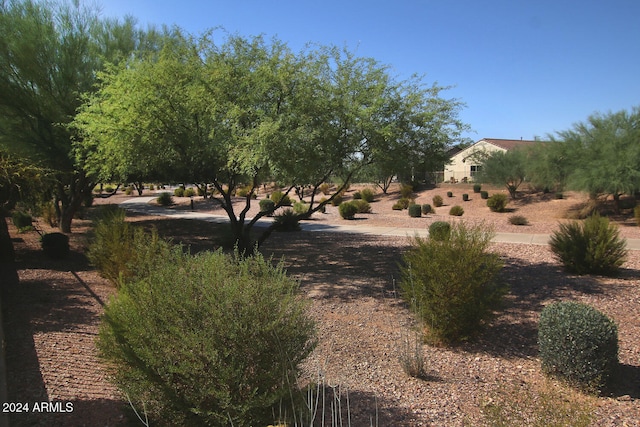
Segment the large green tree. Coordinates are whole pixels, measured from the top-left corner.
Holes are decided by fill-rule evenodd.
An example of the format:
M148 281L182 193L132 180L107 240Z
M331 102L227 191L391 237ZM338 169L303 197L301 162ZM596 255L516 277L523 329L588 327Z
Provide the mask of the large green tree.
M506 187L512 199L516 199L518 187L525 181L526 175L526 167L528 152L525 148L517 148L507 151L494 151L484 154L480 161L482 165L481 173L476 177L477 181L489 183L497 185L502 185Z
M436 154L442 149L443 137L422 130L444 119L440 103L448 103L436 97L440 88L421 89L392 79L385 68L373 59L357 57L347 50L333 47L322 47L295 53L280 41L266 42L262 37L248 38L230 36L222 44L215 44L207 34L199 40L184 34L166 45L158 56L131 61L102 73L100 88L86 103L73 125L81 132L77 149L96 173L127 175L136 172L152 179L212 183L220 195L215 199L228 214L236 241L241 250L248 250L264 241L275 227L268 228L255 243L249 238L257 219L272 212L263 212L250 219L246 217L258 186L267 181L283 183L287 194L296 188L308 187L311 199L306 212L298 214L297 219L307 218L339 193L354 175L364 167L382 161L399 138L422 138L425 155ZM321 184L336 175L344 182L328 200L319 203L315 197ZM238 186L250 186L247 195L240 203L233 195ZM408 125L398 125L399 110Z
M77 0L71 3L22 0L8 0L0 3L0 112L0 145L9 151L43 164L56 171L56 204L60 218L60 229L70 233L73 216L95 184L95 180L72 153L72 132L67 125L73 120L77 109L82 103L82 95L94 89L96 74L107 63L125 59L141 48L157 46L157 32L137 30L132 17L121 21L100 19L96 10L83 6Z

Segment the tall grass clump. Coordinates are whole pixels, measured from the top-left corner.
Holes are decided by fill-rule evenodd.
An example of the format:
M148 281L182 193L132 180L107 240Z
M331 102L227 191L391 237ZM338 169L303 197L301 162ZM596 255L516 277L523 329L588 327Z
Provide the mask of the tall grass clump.
M298 216L290 207L277 214L274 217L275 231L284 232L289 232L300 231L301 229Z
M538 340L542 368L545 373L564 380L573 386L590 391L598 391L603 389L612 377L618 364L618 336L616 324L608 317L594 308L582 303L570 302L559 302L546 306L540 314Z
M565 267L568 271L578 274L592 274L613 275L617 273L627 256L626 242L620 236L617 226L598 214L594 214L581 223L576 221L559 225L559 230L552 235L550 241L550 247L556 257Z
M497 274L503 266L498 254L487 252L493 233L485 225L469 226L463 223L452 225L449 237L443 240L414 238L411 247L403 256L401 289L404 297L425 326L428 340L435 343L451 344L471 338L491 319L494 310L499 306L507 288L498 281Z
M461 206L457 205L455 205L450 208L449 214L453 216L461 216L464 214L464 210Z
M201 253L195 256L185 254L178 248L145 278L124 283L118 294L106 307L98 341L100 355L109 362L116 384L136 408L144 408L155 425L265 426L271 424L275 415L294 393L298 368L316 345L315 324L308 314L307 304L298 294L298 283L286 276L282 264L274 266L258 254L248 258L226 255L222 251Z

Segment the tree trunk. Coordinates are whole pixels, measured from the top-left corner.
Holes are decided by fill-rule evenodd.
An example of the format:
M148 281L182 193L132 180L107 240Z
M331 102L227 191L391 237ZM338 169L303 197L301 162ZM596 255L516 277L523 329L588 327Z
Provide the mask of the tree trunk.
M5 262L9 263L14 261L15 255L12 241L9 232L7 223L5 217L0 217L0 263Z

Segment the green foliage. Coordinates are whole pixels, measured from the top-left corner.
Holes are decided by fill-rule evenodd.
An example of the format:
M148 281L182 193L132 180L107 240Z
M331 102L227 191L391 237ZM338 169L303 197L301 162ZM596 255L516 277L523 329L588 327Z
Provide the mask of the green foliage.
M355 191L357 192L354 192L353 196L353 200L358 200L362 199L362 195L360 191Z
M373 203L375 199L375 195L374 191L368 188L365 188L360 192L363 200L369 203Z
M54 202L50 200L45 201L40 207L42 217L44 221L52 227L58 226L58 218Z
M196 193L194 189L192 188L187 188L189 189L185 189L184 193L184 197L194 197Z
M274 219L275 231L285 232L289 232L300 231L301 229L298 216L291 208L287 208L282 210L279 214L274 215Z
M640 226L640 206L636 206L634 209L634 215L636 222L637 225Z
M618 364L618 336L616 324L604 314L585 304L573 302L557 302L549 305L542 310L539 323L538 342L543 372L564 379L572 385L591 391L600 390L605 387L612 376Z
M453 192L451 191L447 191L447 197L452 198L453 196Z
M302 214L306 214L309 209L309 204L305 202L295 202L293 205L293 209L295 213L300 215Z
M397 202L392 205L392 210L402 210L404 209L404 205L402 203L398 202Z
M461 223L452 226L449 238L444 240L414 238L413 245L403 256L402 277L401 286L404 297L428 329L430 341L448 344L459 342L473 337L493 315L493 311L499 307L506 288L497 281L497 274L503 266L497 254L487 252L493 233L483 225L471 227Z
M422 204L421 207L421 213L424 215L430 214L435 212L431 206L430 204Z
M508 200L506 195L500 193L496 193L491 196L487 199L487 205L491 211L496 212L505 212Z
M525 168L528 160L527 150L520 148L516 148L505 152L501 151L495 151L488 154L482 161L482 169L477 179L481 181L497 185L504 185L509 192L511 198L515 198L519 187L524 181L526 176L526 172Z
M285 404L293 393L299 367L316 345L315 326L307 311L307 304L298 294L298 283L287 277L282 264L275 266L258 253L253 257L228 256L220 251L190 256L175 248L146 278L125 282L118 294L107 306L98 341L101 356L112 366L116 384L132 401L135 407L145 409L155 424L174 425L263 426L271 424L280 404ZM285 406L283 412L291 412L291 408Z
M292 202L289 196L281 191L277 190L279 191L274 191L271 195L271 200L273 200L276 204L281 203L281 206L291 206Z
M473 192L476 193L480 193L482 188L481 184L476 183L474 184L473 185Z
M269 199L263 199L259 201L260 211L263 212L272 212L275 207L275 203L273 200Z
M116 286L120 286L123 281L146 277L150 271L156 267L156 263L161 263L169 250L169 244L158 236L157 231L153 230L149 233L145 232L142 228L133 226L125 220L125 211L116 207L103 210L102 215L96 222L94 229L94 238L89 247L87 255L91 263L96 267L100 274Z
M441 207L443 204L443 200L441 196L437 195L432 198L433 206L437 207Z
M134 192L133 186L127 186L125 189L125 195L129 196L133 194L133 190Z
M509 221L512 225L516 225L521 226L528 225L529 223L526 217L519 215L516 215L509 217Z
M409 199L412 197L413 193L413 186L406 184L402 184L400 190L401 198L405 198Z
M400 198L396 203L402 207L402 209L407 209L412 203L412 199L406 198Z
M354 203L350 202L346 202L339 205L339 212L340 216L344 219L350 220L354 218L355 214L358 213L358 208Z
M162 192L156 199L159 205L164 206L170 206L174 204L173 198L170 193L166 192Z
M489 194L488 191L481 190L483 191L480 192L481 196L481 199L485 199L485 200L489 198Z
M421 217L422 213L422 208L420 205L416 204L410 204L408 207L408 213L410 217L416 218Z
M338 206L342 204L343 200L343 196L341 192L340 194L335 195L335 196L331 201L330 203L334 206Z
M434 240L440 241L448 239L451 233L451 225L449 222L441 221L434 221L429 227L429 237Z
M563 193L561 192L556 192L555 194L555 198L558 199L563 199L564 197Z
M16 228L21 229L32 226L33 221L31 215L25 212L19 211L14 211L12 214L12 222Z
M595 274L612 275L616 274L619 268L624 262L627 256L626 243L620 236L619 230L615 224L609 223L608 219L595 214L586 219L582 223L574 221L569 223L561 223L558 230L551 236L550 247L556 257L565 267L568 271L578 274Z
M53 259L62 259L66 257L69 253L70 249L69 242L69 237L65 234L55 232L57 233L48 233L43 235L41 242L42 249L47 256Z
M319 187L320 192L325 196L330 194L330 190L331 186L330 184L325 182L326 183L322 183Z
M469 194L465 193L463 194L462 195L462 200L465 201L469 201Z
M461 216L464 214L464 210L461 206L457 205L455 205L451 207L449 211L449 214L453 216Z
M184 197L185 193L185 188L181 187L179 187L174 190L174 196L177 197Z
M363 199L358 199L360 200L354 200L349 203L351 203L356 206L357 210L357 213L371 213L372 209L369 203Z

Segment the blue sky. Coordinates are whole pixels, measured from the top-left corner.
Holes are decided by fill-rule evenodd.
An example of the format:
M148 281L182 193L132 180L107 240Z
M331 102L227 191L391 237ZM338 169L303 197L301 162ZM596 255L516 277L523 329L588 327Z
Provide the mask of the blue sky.
M268 38L275 36L297 51L308 42L346 46L361 56L371 57L390 66L400 80L415 74L424 75L426 82L455 87L441 94L448 98L458 98L467 105L460 116L475 131L464 135L475 141L482 138L529 139L571 128L574 123L584 121L594 112L629 110L640 103L640 0L390 0L386 1L282 0L101 0L102 15L108 17L135 16L140 25L176 25L193 34L215 27L224 27L226 31L246 36L264 35Z

